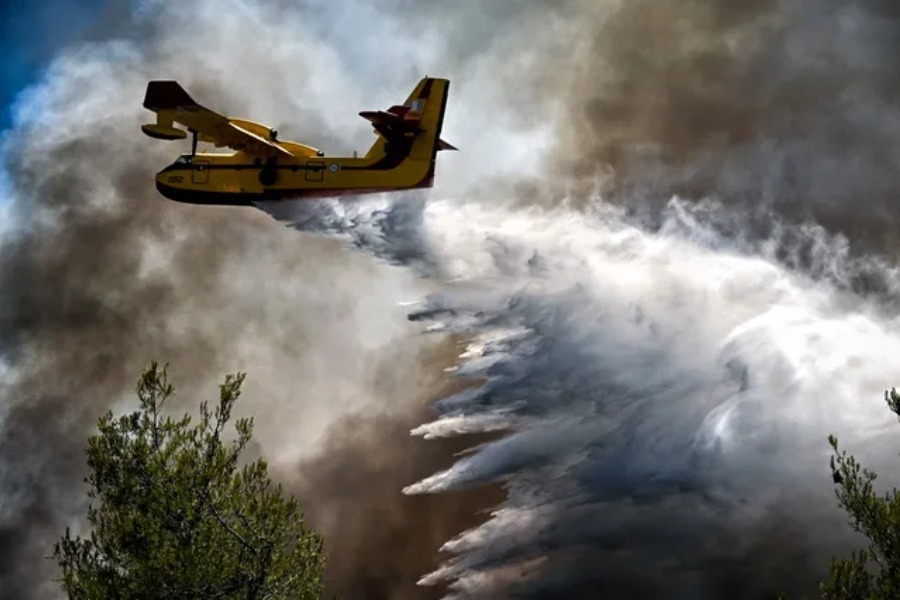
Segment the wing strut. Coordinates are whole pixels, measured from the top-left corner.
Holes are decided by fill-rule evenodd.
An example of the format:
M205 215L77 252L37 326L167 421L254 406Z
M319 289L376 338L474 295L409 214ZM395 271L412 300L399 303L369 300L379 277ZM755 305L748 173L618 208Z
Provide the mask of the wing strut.
M192 136L191 149L191 155L192 161L196 154L198 142L198 133L195 129L191 129Z

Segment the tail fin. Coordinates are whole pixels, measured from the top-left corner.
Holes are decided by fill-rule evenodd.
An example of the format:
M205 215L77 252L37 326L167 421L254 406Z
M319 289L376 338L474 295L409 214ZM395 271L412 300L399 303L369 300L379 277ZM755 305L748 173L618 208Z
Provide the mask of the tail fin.
M415 160L434 161L437 152L441 150L456 150L456 148L440 138L449 89L449 80L425 77L421 80L403 105L394 106L386 111L370 111L360 112L361 116L371 121L379 137L366 154L367 159L382 156L390 153L402 153L404 158Z

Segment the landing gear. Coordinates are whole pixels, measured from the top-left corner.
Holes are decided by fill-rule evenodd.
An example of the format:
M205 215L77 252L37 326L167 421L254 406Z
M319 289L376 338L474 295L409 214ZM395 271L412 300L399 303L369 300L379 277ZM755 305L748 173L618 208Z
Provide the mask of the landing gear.
M264 167L260 171L259 176L259 180L262 185L269 186L274 184L277 180L278 173L274 159L269 159Z

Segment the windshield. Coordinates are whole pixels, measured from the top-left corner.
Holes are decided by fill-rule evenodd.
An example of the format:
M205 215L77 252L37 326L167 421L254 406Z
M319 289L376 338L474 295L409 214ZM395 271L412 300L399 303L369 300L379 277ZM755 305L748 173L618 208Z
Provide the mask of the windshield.
M191 164L192 160L192 156L190 155L181 155L175 162L175 164L183 165L184 164Z

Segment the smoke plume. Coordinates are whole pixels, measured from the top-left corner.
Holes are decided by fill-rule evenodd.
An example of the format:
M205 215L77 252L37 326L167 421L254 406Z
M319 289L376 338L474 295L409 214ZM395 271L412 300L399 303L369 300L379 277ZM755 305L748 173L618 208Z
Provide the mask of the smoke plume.
M880 400L900 345L890 208L898 170L895 54L899 12L887 3L649 1L292 3L247 1L145 4L136 12L116 12L89 39L61 51L38 84L23 95L2 149L11 190L0 256L0 358L5 380L0 418L0 588L9 598L54 598L53 569L42 557L66 525L83 526L83 442L103 410L128 410L133 378L151 357L170 361L182 408L210 390L225 371L250 372L242 410L257 418L257 440L279 478L300 495L309 520L327 535L329 590L350 597L412 598L448 592L460 597L581 597L752 598L813 592L830 556L858 545L833 503L824 436L833 432L892 483L895 427ZM148 78L177 78L200 102L228 114L257 119L330 153L366 148L372 134L354 114L395 103L426 72L453 80L444 136L464 152L439 158L437 187L428 194L260 206L264 211L173 206L152 191L153 175L176 151L140 136L142 94Z
M210 397L224 373L243 369L250 373L241 412L256 418L259 449L276 464L306 459L327 445L329 425L349 415L379 419L389 425L422 411L433 386L428 360L438 342L419 338L399 304L422 295L428 286L407 272L381 264L324 237L287 230L259 211L178 206L161 199L153 189L153 174L184 149L154 142L140 135L139 124L153 118L139 106L148 78L177 78L202 101L220 110L302 128L327 150L337 145L336 123L319 111L330 105L339 118L367 107L355 94L351 76L322 66L329 53L327 44L315 51L317 35L300 13L283 20L284 11L254 3L235 3L229 12L216 2L188 7L171 4L148 5L133 23L117 24L128 36L95 40L69 48L52 62L42 80L20 98L14 127L4 136L4 163L11 193L0 268L0 324L4 381L0 415L0 589L5 599L58 597L53 565L44 558L67 524L79 530L85 504L83 447L101 412L132 410L135 378L150 359L168 360L179 394L174 409L195 408L199 397ZM287 42L249 47L233 43L248 36L263 39L276 30ZM366 432L367 441L391 440L391 426L380 432ZM425 470L443 465L426 453ZM403 574L412 584L424 567ZM459 527L470 525L474 508L459 521ZM443 519L439 509L422 519ZM342 439L352 445L356 437L343 432ZM455 529L450 518L442 522L449 532ZM377 457L378 444L366 451ZM393 501L403 500L398 488Z
M900 84L896 75L898 12L894 4L878 1L821 3L798 0L767 0L726 3L704 0L654 2L642 0L620 4L599 2L585 12L573 69L561 162L578 178L601 179L608 192L633 205L662 204L674 194L696 198L713 196L749 210L764 209L793 220L811 219L879 249L890 245L891 200L897 187Z

